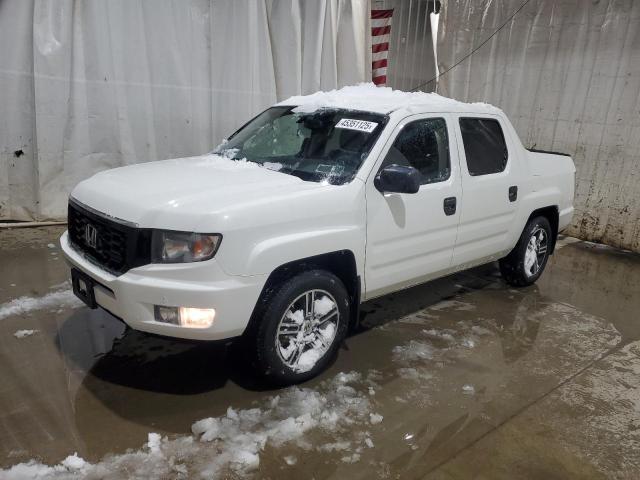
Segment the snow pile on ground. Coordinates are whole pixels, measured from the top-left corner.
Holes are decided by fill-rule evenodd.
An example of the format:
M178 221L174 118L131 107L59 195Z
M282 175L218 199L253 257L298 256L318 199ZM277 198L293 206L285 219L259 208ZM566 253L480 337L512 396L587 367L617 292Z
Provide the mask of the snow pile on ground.
M383 416L379 414L374 413L370 413L370 420L371 424L378 424L382 422L383 420Z
M413 367L404 367L397 370L399 376L404 379L423 382L433 379L433 374L429 371L423 368L418 369Z
M367 432L362 432L357 440L363 444L352 452L353 441L344 441L345 433L354 431L359 425L366 428L383 420L377 413L370 416L371 406L367 395L355 388L361 381L361 375L352 372L338 374L333 380L325 382L317 389L293 387L282 391L280 395L267 399L257 408L237 410L230 407L225 416L202 419L192 425L193 435L169 439L154 433L149 434L148 443L140 450L105 457L101 462L91 464L74 454L55 466L49 466L33 461L16 465L6 470L0 470L0 478L7 480L30 479L125 478L227 478L230 474L242 476L256 469L260 463L260 455L267 445L271 448L294 445L307 450L314 448L305 437L310 430L332 437L333 443L344 442L345 462L356 462L363 448L373 444ZM287 464L295 464L296 458L290 455L284 458Z
M371 83L363 83L353 86L347 86L340 89L303 96L293 96L277 105L296 106L295 112L312 112L322 108L343 108L383 113L387 113L395 109L418 106L423 106L438 109L458 111L489 113L500 113L499 108L483 103L465 103L433 93L417 92L406 92L386 87L378 87Z
M432 329L425 330L421 331L428 336L431 337L449 342L455 342L455 339L453 335L454 331L449 329L441 330L437 330L432 328Z
M436 349L431 344L414 340L410 340L407 344L397 346L393 348L393 360L405 363L409 362L429 360L433 359Z
M19 330L14 333L14 336L19 339L21 339L32 335L38 332L38 330L30 329L26 329L22 330Z
M11 316L28 314L33 311L54 308L74 308L81 307L83 304L73 293L70 288L50 292L40 297L23 296L2 304L0 304L0 320Z

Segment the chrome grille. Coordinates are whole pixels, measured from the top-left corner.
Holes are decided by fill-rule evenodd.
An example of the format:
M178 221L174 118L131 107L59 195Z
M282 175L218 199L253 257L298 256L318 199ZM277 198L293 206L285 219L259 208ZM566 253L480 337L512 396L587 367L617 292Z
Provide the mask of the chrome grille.
M71 244L89 260L112 274L119 275L134 267L150 263L150 231L146 229L140 229L90 210L71 200L68 209L68 228Z

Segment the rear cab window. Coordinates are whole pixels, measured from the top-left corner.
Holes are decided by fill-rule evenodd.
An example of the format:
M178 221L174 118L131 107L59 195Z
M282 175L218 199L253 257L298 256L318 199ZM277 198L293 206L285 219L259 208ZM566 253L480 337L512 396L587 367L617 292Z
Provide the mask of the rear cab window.
M461 117L459 121L468 171L471 176L478 176L499 173L505 170L508 160L508 149L502 128L498 120L490 118L470 117Z

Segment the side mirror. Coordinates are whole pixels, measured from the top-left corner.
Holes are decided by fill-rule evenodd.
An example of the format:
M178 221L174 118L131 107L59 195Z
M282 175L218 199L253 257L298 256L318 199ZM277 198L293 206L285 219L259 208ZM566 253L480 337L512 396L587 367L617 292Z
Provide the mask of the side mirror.
M376 189L383 193L404 193L413 194L418 192L420 187L421 177L420 173L414 167L392 164L379 171L374 180L374 185Z

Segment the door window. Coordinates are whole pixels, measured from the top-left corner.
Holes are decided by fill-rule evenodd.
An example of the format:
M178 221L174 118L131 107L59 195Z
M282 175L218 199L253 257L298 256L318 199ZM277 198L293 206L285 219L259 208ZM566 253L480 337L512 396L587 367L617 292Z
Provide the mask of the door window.
M426 184L444 181L450 177L450 170L449 145L446 124L444 118L429 118L415 121L405 125L397 136L393 144L389 150L380 168L393 164L413 167L418 170L422 177L421 184Z
M498 121L493 119L479 118L460 118L459 122L463 141L468 171L471 176L476 176L497 173L504 171L506 167L508 158L508 152L502 129Z

